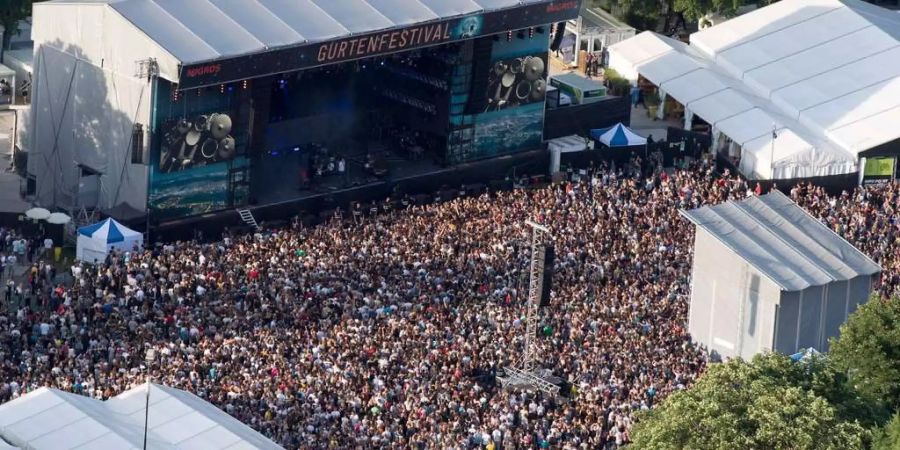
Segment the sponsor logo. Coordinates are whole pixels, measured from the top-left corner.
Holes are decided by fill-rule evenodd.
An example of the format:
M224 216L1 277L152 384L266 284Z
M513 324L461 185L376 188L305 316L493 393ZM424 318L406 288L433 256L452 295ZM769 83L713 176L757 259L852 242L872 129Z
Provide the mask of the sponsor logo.
M547 6L547 12L552 13L570 10L579 8L579 2L576 0L570 0L559 3L552 3Z
M216 75L220 72L222 68L220 64L212 64L208 65L188 68L186 72L187 77L193 78L198 76L209 75Z

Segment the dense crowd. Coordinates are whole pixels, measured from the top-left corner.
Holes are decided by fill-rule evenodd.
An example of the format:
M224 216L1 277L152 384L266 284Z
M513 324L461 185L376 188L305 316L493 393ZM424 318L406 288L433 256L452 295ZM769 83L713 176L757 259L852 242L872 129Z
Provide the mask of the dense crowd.
M709 166L699 164L665 173L636 166L590 169L579 181L465 198L307 228L299 224L254 234L226 235L216 243L178 242L111 256L104 264L72 266L73 284L53 285L50 272L35 271L32 287L7 289L0 322L0 403L44 385L105 399L141 383L148 374L154 381L194 392L288 448L532 449L612 449L628 443L633 411L650 407L671 392L688 386L705 368L705 353L691 342L685 328L693 230L677 210L754 195L754 188L735 176L717 176ZM793 189L792 197L886 267L881 294L896 293L900 282L898 187L895 183L831 198L811 185ZM557 255L551 304L541 313L539 362L573 384L565 399L500 389L492 379L498 368L516 363L522 353L530 230L523 222L530 218L550 228Z

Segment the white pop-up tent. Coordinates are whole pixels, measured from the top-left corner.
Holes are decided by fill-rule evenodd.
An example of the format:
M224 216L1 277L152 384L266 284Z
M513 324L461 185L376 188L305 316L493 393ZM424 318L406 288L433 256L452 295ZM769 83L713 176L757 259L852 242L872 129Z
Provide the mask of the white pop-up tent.
M142 247L143 241L142 233L129 229L113 219L109 218L98 223L80 228L78 230L76 258L84 262L94 263L103 261L111 249L127 251Z

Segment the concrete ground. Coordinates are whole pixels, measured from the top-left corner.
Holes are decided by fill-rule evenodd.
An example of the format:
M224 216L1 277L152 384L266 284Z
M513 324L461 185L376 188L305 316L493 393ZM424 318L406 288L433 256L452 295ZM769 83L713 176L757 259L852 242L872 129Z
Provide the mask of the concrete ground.
M20 193L24 180L15 173L12 169L14 127L15 123L15 111L3 109L0 113L0 212L22 213L32 206L21 198Z
M646 108L640 105L632 109L631 116L631 123L630 127L638 134L646 138L652 135L653 139L657 141L666 138L667 134L667 127L672 126L681 128L682 124L680 122L671 120L655 120L649 117ZM568 73L575 73L581 76L584 76L582 72L577 71L567 67L559 59L550 56L549 73L552 76Z
M639 105L636 107L632 108L631 119L631 124L630 128L636 133L646 138L652 135L654 141L664 140L667 135L667 128L670 126L681 128L683 124L678 121L672 120L661 120L648 117L647 110L643 106Z

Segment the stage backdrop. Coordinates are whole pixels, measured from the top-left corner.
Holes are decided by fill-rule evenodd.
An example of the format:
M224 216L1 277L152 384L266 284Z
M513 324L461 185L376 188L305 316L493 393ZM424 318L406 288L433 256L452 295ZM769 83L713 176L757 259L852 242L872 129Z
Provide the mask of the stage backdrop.
M532 38L526 37L522 39L515 35L508 42L504 34L493 45L487 96L488 100L485 111L474 116L475 127L473 145L469 159L480 159L499 155L540 148L542 140L547 69L547 51L549 43L547 34L537 34Z
M163 219L194 215L223 209L229 206L229 169L247 164L244 154L248 143L250 114L240 108L242 98L247 95L239 85L224 89L206 87L175 98L171 83L159 79L155 104L149 202L153 217Z

